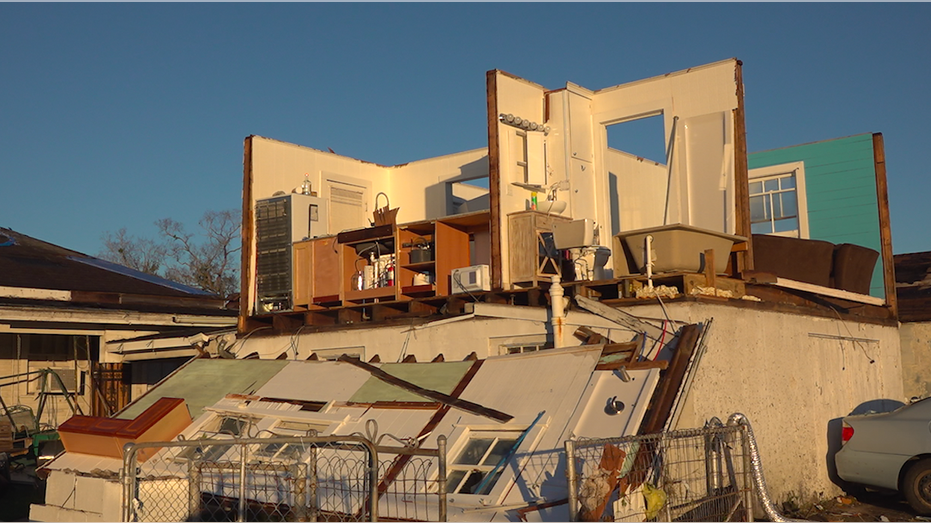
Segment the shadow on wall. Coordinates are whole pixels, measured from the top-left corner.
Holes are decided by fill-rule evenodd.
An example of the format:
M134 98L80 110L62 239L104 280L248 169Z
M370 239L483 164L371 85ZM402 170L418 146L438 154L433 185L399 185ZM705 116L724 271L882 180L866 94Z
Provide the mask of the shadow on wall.
M842 423L843 418L830 419L827 425L826 430L827 444L826 465L829 478L833 483L846 491L850 489L851 485L840 478L837 474L835 462L835 456L841 448ZM848 415L876 414L893 411L905 405L902 401L888 399L875 399L862 403L852 410Z
M425 199L426 219L435 219L459 213L458 207L465 201L454 196L454 185L463 184L480 188L480 191L487 192L488 188L488 156L483 157L458 167L461 173L454 177L426 187L424 195Z

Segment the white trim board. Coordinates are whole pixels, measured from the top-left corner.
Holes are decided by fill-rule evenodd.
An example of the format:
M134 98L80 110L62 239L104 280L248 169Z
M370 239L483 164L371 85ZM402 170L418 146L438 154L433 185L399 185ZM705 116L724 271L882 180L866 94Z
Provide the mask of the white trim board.
M872 305L881 306L885 305L885 299L852 292L817 285L784 278L777 277L774 285L776 286L808 292Z

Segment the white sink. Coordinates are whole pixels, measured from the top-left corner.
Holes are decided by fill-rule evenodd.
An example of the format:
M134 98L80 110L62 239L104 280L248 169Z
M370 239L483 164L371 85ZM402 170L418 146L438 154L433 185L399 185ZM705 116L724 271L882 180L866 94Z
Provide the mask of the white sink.
M541 200L543 201L538 201L537 207L537 211L545 213L561 214L565 210L567 206L567 201Z

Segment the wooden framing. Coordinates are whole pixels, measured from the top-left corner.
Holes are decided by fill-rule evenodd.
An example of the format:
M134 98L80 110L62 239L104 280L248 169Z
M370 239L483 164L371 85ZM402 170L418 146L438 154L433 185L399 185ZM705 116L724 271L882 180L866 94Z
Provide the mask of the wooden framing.
M486 72L486 91L488 142L488 168L489 186L490 218L489 229L491 245L491 285L493 290L499 290L503 289L502 274L502 258L501 245L500 174L497 92L497 78L498 70L491 70Z
M252 262L253 256L253 232L255 227L252 202L252 186L253 182L252 161L253 134L244 139L242 210L241 245L241 257L240 272L241 276L240 303L238 323L238 332L243 333L249 331L251 305L253 298L251 291L251 284L254 267Z
M883 137L881 133L872 134L873 144L874 169L875 173L878 210L879 214L881 249L881 257L883 264L883 277L886 302L890 308L894 317L898 317L898 305L895 284L894 258L892 246L891 221L890 217Z
M749 176L744 99L744 87L742 77L742 62L737 59L735 67L735 78L737 93L737 108L733 111L734 123L734 147L735 161L734 165L735 203L735 216L736 220L735 229L735 234L747 238L747 247L745 251L735 253L737 261L737 271L753 270L753 254L751 224L749 209Z

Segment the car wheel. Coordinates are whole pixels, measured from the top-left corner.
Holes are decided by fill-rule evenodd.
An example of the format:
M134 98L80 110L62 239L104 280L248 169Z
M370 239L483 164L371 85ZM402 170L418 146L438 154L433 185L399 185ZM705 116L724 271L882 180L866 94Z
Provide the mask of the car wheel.
M919 461L909 468L903 479L903 494L911 507L920 515L931 515L931 458Z

